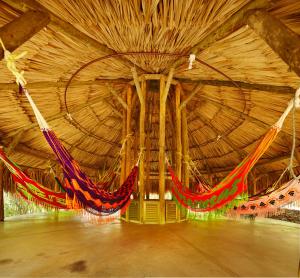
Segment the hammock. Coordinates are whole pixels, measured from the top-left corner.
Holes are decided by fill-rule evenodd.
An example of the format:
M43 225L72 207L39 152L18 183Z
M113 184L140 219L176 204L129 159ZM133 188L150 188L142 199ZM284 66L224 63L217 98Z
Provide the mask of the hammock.
M233 206L237 201L236 199L239 195L242 199L245 198L247 187L247 175L259 159L265 152L275 139L283 124L286 117L293 108L294 107L299 106L299 101L300 89L298 89L293 99L289 102L288 106L276 124L272 126L254 150L245 157L244 160L217 185L210 190L203 194L197 194L191 191L180 182L170 165L167 166L173 182L172 192L175 197L178 204L196 212L202 212L215 210L223 207L226 205L225 209L229 207L228 205L231 201Z
M300 200L300 179L292 179L279 188L275 190L270 193L260 197L255 197L251 198L248 202L242 204L229 211L229 215L233 216L242 215L251 215L253 214L261 216L265 216L271 213L275 212L283 206Z
M23 73L18 70L15 63L17 59L22 57L27 53L22 53L18 55L13 54L7 51L0 37L0 42L3 49L7 67L16 78L16 83L18 84L20 91L24 92L32 108L39 125L48 143L54 152L64 172L67 196L67 206L71 208L74 207L90 208L100 213L112 213L129 205L130 199L133 189L134 184L138 171L137 164L133 169L121 187L117 190L111 193L99 188L96 183L93 183L91 179L83 172L78 164L58 139L54 132L51 130L30 96L28 91L25 87L26 83ZM69 201L73 198L72 202Z
M52 208L67 209L66 202L65 193L56 192L45 187L41 185L27 176L17 165L8 158L2 148L0 148L0 158L12 174L13 179L16 184L16 189L20 196L26 200L33 201L37 204Z

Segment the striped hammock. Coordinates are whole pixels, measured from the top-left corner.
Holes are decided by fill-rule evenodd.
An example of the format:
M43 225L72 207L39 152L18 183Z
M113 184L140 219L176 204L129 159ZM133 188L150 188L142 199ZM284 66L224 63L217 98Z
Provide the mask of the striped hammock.
M131 172L123 184L115 191L109 192L98 186L98 183L94 183L82 170L79 165L59 140L54 132L50 128L33 101L27 89L21 86L21 88L28 100L32 108L41 130L45 138L55 154L63 170L65 178L65 187L67 195L67 206L71 208L90 208L100 213L110 214L122 209L124 210L129 204L131 195L133 190L138 171L138 166L136 165L133 167Z
M62 209L67 209L66 202L66 194L63 192L56 192L45 187L41 185L27 176L17 165L8 158L2 148L0 148L0 158L12 174L13 179L16 184L16 189L19 195L26 200L35 202L37 204L42 205L46 207Z
M229 215L233 216L242 215L252 215L252 214L260 216L266 216L270 214L275 212L283 206L287 205L291 203L298 202L300 201L300 179L294 178L277 189L265 195L251 198L246 202L240 205L235 207L229 211Z
M289 113L299 101L300 89L298 89L293 99L289 102L288 106L276 124L272 126L254 150L245 157L241 163L232 171L217 185L210 190L202 194L194 193L181 183L170 165L168 167L173 183L172 192L180 206L187 208L192 211L199 212L212 211L218 209L227 209L234 206L239 202L247 199L247 175L259 159L266 151L275 139L282 126L285 119ZM238 196L240 200L237 199Z

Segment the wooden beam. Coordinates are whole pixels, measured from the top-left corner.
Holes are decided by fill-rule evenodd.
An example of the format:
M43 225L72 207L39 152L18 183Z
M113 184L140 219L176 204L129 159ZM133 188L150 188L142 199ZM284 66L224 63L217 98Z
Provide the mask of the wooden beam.
M109 83L126 85L131 81L128 79L95 79L97 80L79 81L72 81L70 85L69 83L69 88L74 88L82 86L93 86L91 85L98 86L105 86L105 84L109 82ZM31 82L26 85L26 88L30 90L33 89L53 88L63 88L63 89L67 86L68 82L69 81L59 81L55 82L51 81L39 81L37 82ZM15 82L13 83L0 83L0 90L18 90L18 86Z
M190 53L197 54L205 49L206 49L212 45L216 42L226 37L232 33L237 30L245 24L245 16L248 11L254 9L268 8L272 2L272 0L254 0L250 1L234 14L224 22L211 32L206 35L199 43L195 45L190 49ZM187 58L182 58L177 60L173 66L176 68L186 62L187 62Z
M42 5L34 0L17 0L19 1L11 0L1 0L10 6L22 12L27 12L28 10L32 10L41 11L47 14L56 30L62 33L75 40L81 40L87 47L91 47L107 54L111 54L115 52L106 46L102 44L75 28L74 25L68 22L61 19ZM28 20L27 24L30 25L29 22Z
M267 84L261 84L249 83L233 80L234 81L222 80L216 80L194 79L188 79L178 78L180 79L176 79L182 83L192 84L197 83L204 85L206 85L220 87L227 87L238 88L242 89L259 91L276 93L283 94L287 94L294 95L296 89L292 87L286 86L279 86Z
M51 23L55 28L55 30L60 32L64 34L75 41L79 40L83 42L86 46L97 50L107 55L117 53L112 49L111 49L105 45L96 40L75 28L74 25L62 19L53 13L41 4L34 0L2 0L3 2L17 10L25 13L30 10L38 11L46 13L49 18L50 16ZM132 66L134 64L125 57L118 57L128 65ZM143 71L141 68L138 69ZM29 25L27 21L28 26Z
M256 10L251 12L248 12L246 17L248 25L272 48L275 53L279 55L284 62L300 77L300 36L285 25L278 19L270 14L266 11L262 10Z
M0 28L0 36L7 50L11 52L19 47L33 36L50 22L50 18L47 13L42 12L38 11L28 11L16 19ZM0 45L0 60L4 59L4 51Z
M186 107L187 103L190 101L191 101L192 98L202 89L204 85L200 82L199 83L196 87L185 99L181 104L179 108L181 109L179 110L181 110Z
M126 103L121 96L119 96L118 92L109 84L107 82L106 86L111 94L114 96L115 96L118 101L122 106L126 111L128 107Z

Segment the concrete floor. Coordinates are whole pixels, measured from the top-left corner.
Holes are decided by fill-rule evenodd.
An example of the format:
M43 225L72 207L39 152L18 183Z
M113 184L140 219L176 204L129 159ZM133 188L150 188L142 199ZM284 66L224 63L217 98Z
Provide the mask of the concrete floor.
M0 277L62 277L137 276L268 276L297 276L299 260L299 225L268 219L252 223L248 221L218 220L207 222L160 225L146 225L113 223L109 224L94 224L81 221L76 218L65 218L58 220L53 218L27 219L9 221L0 224Z

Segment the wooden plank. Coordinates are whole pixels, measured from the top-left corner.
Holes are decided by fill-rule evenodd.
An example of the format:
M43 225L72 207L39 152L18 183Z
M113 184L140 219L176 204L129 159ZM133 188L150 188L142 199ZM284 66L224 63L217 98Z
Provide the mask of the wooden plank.
M38 11L28 11L16 19L0 28L0 36L7 50L11 52L16 49L33 36L50 22L50 18L47 13L42 12ZM4 59L4 51L0 45L0 60Z
M252 90L268 92L283 94L289 94L293 95L296 89L292 87L288 86L279 86L267 84L263 84L249 83L233 80L234 81L222 80L217 80L195 79L190 79L178 78L177 80L173 79L171 83L176 86L179 83L190 84L201 83L202 85L206 85L220 87L228 87L239 88L248 90ZM98 80L80 81L74 81L70 84L70 88L81 86L85 86L98 85L100 86L105 84L109 81L111 83L123 84L127 84L134 85L134 81L127 79L116 79L112 80L106 79L96 79ZM68 82L64 81L53 82L51 81L40 81L38 82L32 82L26 85L28 89L39 89L47 87L54 88L65 88ZM0 83L0 90L14 90L18 89L16 83ZM144 75L140 75L138 79L140 81L145 80L141 77Z
M267 12L263 10L256 10L247 14L247 22L250 27L272 48L274 52L278 54L287 65L300 77L300 36L285 25L278 19Z

